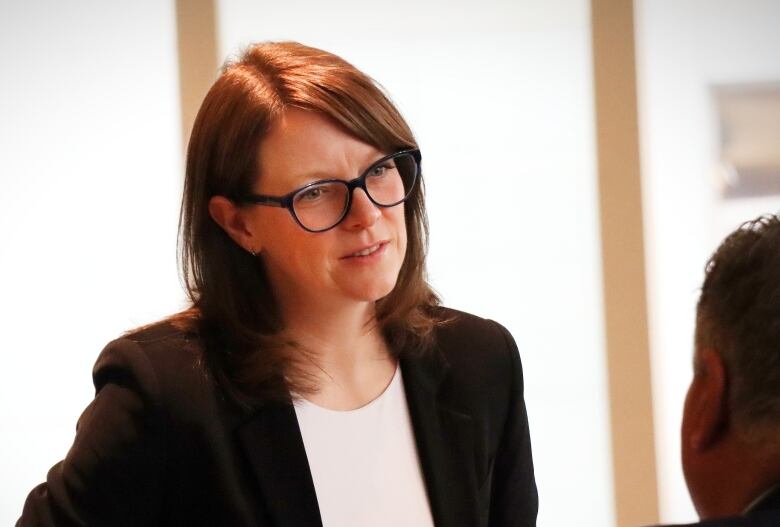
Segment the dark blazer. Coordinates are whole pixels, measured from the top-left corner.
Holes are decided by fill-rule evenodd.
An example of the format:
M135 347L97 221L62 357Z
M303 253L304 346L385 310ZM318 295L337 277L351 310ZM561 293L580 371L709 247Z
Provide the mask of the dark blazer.
M294 409L289 403L270 403L245 411L225 398L203 367L202 342L164 323L111 342L101 353L92 372L97 395L79 419L75 441L65 459L49 470L47 480L29 493L18 525L205 525L305 527L321 525L316 495ZM439 527L532 526L536 523L537 501L519 355L511 335L498 323L446 309L444 314L455 319L437 328L433 348L423 356L402 358L400 363L421 466L435 524Z
M777 486L757 503L752 506L749 511L740 516L707 520L692 524L675 526L678 527L780 527L780 481Z

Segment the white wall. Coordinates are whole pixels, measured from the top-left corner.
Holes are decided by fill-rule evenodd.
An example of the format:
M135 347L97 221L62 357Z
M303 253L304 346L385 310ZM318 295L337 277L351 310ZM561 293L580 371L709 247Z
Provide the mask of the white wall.
M718 84L780 80L780 3L774 0L636 0L636 15L641 139L645 202L652 361L661 520L668 522L682 522L696 519L683 479L679 459L679 429L685 392L690 381L695 304L703 277L704 264L724 236L744 221L763 213L780 211L780 197L721 202L715 184L717 136L715 108L710 88Z
M338 53L380 81L387 88L416 132L423 154L432 235L429 268L432 282L449 306L496 319L508 327L518 341L525 368L528 405L540 498L539 526L576 525L608 526L614 524L605 370L596 193L590 50L589 3L583 0L500 2L397 2L383 11L363 2L344 0L321 3L291 1L268 8L249 0L223 0L218 3L222 52L228 54L255 40L293 39Z
M149 0L132 2L4 0L0 9L0 245L0 427L0 525L12 525L21 512L26 493L45 478L48 468L64 456L73 441L77 417L92 398L91 367L102 347L121 332L179 309L182 298L176 267L175 241L181 170L174 3Z

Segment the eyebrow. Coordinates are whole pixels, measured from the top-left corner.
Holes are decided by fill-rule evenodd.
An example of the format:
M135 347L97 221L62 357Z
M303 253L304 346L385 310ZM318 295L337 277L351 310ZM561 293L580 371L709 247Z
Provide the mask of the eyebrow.
M346 181L356 178L363 174L370 167L388 154L377 151L377 154L372 155L370 160L353 178L345 179L325 170L317 169L310 171L290 175L290 179L296 182L295 189L313 182L323 180L331 180L338 179Z
M290 179L295 182L297 189L297 186L305 185L311 182L322 180L342 179L342 178L323 170L313 170L313 171L291 175Z

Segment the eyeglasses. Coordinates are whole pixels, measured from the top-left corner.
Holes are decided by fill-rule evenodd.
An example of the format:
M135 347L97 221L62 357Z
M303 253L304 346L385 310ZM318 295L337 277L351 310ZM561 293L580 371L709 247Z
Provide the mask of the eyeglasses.
M420 172L421 153L418 149L399 151L384 157L374 163L358 178L348 181L337 179L320 180L306 185L283 196L272 196L251 194L240 198L239 202L286 208L301 227L310 232L323 232L336 226L346 217L350 209L354 189L359 188L363 190L374 205L385 208L395 206L405 201L412 193Z

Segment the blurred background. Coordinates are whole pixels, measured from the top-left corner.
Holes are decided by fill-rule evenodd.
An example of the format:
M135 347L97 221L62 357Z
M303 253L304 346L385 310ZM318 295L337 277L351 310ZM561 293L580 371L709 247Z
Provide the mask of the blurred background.
M186 138L194 112L222 62L254 41L297 40L338 54L381 82L417 134L422 152L431 227L429 274L446 305L500 321L515 335L522 356L540 502L539 525L622 526L695 520L680 469L678 432L683 399L690 379L694 310L705 262L723 236L753 216L780 210L780 3L773 0L465 0L397 1L390 5L352 0L267 2L244 0L137 0L133 2L1 0L0 11L0 391L0 524L11 525L19 515L26 495L68 451L78 417L93 395L90 368L103 346L124 331L182 309L186 305L177 269L176 234Z

